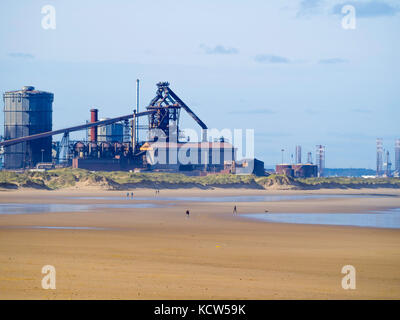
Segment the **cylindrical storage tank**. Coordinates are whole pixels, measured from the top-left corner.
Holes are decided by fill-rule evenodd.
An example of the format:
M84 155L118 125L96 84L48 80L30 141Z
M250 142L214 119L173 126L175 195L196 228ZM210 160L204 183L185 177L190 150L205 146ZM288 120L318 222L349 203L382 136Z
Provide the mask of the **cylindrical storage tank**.
M76 143L75 142L74 149L75 156L77 156L81 158L83 158L86 150L86 145L82 142L80 141Z
M306 164L301 164L297 165L293 165L294 173L295 177L302 178L316 177L317 175L317 167L316 165Z
M306 169L304 165L300 164L295 164L297 165L293 165L294 175L296 177L301 178L305 178L306 176Z
M50 131L52 130L52 104L55 96L51 93L37 90L31 86L26 86L21 89L23 90L5 92L3 96L4 104L4 139L7 140L35 134ZM35 166L39 162L52 162L52 137L48 137L21 143L4 148L4 167L7 169L16 169Z
M114 152L114 151L111 144L107 142L102 142L101 145L101 153L102 157L112 157Z
M124 146L121 144L123 143L117 142L113 144L114 148L114 151L115 155L121 155L123 152Z
M287 176L294 177L294 170L290 168L286 168L285 170L284 168L283 174Z
M92 142L91 141L88 145L88 150L89 156L93 157L97 157L98 149L98 145L96 143Z
M306 178L311 177L317 177L318 175L318 169L317 165L307 164L306 166L305 164L306 174L305 176Z

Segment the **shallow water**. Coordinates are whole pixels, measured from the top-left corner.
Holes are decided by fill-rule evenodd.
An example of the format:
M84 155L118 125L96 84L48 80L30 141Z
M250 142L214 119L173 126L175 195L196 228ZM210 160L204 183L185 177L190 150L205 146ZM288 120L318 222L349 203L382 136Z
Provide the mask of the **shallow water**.
M41 229L60 230L106 230L109 228L91 227L82 227L64 226L1 226L0 229Z
M244 196L232 196L210 197L165 197L161 196L145 197L129 197L125 196L117 197L119 196L99 197L66 197L70 199L89 200L111 200L130 201L134 200L149 201L179 201L202 202L260 202L283 201L311 199L340 198L351 198L380 197L384 197L385 195L362 194L352 195L339 195L331 194L327 195L315 194L305 194L300 195L266 195Z
M367 213L267 213L245 214L240 216L263 221L281 223L303 224L324 225L332 225L349 226L383 228L389 228L400 229L400 208L390 210Z
M29 203L0 203L0 214L31 214L44 213L67 212L73 212L94 211L97 209L101 209L108 208L112 209L147 208L156 208L161 206L155 204L147 203L134 203L112 204L114 203L106 204L69 204L55 203L51 204Z

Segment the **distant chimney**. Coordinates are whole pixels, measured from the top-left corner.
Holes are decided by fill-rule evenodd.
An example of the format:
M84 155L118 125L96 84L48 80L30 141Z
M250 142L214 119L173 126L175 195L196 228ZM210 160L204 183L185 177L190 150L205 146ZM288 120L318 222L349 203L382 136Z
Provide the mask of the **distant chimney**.
M91 127L90 139L91 142L97 143L97 126L93 126L95 127ZM98 109L92 109L90 110L91 114L91 123L97 122L98 120Z

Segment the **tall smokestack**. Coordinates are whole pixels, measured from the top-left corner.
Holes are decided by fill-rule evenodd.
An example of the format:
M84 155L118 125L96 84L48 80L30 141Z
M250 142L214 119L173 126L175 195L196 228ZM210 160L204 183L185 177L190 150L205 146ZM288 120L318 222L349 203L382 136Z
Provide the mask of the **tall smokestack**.
M97 143L97 126L93 126L95 127L91 127L90 136L90 141L96 143ZM91 116L91 123L97 122L98 120L98 109L92 109L90 110Z
M301 147L302 146L298 145L296 147L295 153L296 157L295 158L296 164L298 164L302 163L302 152Z

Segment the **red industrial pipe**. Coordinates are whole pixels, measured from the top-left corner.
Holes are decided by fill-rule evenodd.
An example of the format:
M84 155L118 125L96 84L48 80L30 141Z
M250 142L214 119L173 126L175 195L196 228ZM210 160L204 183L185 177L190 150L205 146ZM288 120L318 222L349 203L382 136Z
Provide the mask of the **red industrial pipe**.
M97 143L97 126L93 126L95 127L91 127L90 140L92 142ZM93 123L98 121L98 109L92 109L90 110L91 114L91 123Z

